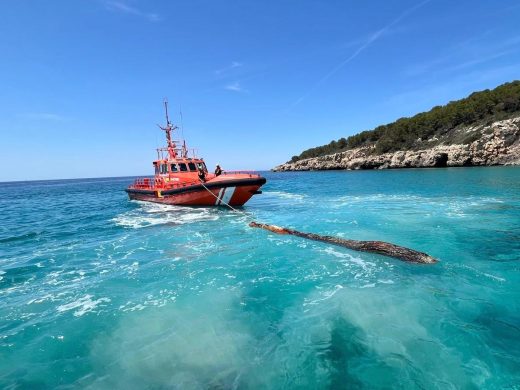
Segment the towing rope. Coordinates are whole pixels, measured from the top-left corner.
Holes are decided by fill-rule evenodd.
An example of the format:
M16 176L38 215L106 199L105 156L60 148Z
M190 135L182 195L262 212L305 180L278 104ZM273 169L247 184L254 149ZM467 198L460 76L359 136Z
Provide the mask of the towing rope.
M216 195L201 182L201 184L209 193L223 204L235 212L243 215L252 221L248 225L255 228L260 228L276 234L286 234L339 246L358 251L380 254L381 255L398 259L402 261L419 264L435 264L438 260L425 253L390 243L381 241L367 241L351 240L328 236L323 236L312 233L307 233L272 225L255 222L253 218L249 216L244 212L236 209L221 199Z
M203 184L202 180L200 184L214 197L218 200L220 199L220 203L225 205L235 212L245 214L245 213L238 210L234 208L223 200L224 199L221 199L216 195L209 189Z

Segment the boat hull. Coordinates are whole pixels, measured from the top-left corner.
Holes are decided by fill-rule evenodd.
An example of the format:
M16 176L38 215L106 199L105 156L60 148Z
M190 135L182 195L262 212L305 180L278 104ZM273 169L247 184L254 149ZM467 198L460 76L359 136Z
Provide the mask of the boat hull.
M190 185L171 189L161 190L142 189L130 188L126 189L130 199L144 201L174 205L199 206L224 206L228 204L235 207L244 205L253 195L260 193L259 189L267 180L262 177L255 178L228 180L222 180Z

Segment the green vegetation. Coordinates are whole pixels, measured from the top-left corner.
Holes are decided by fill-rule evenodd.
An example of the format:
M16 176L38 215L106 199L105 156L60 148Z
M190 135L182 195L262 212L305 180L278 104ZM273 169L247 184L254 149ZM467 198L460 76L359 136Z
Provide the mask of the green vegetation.
M402 118L392 123L380 126L372 130L362 132L347 138L342 138L325 145L306 150L298 156L292 156L291 163L302 159L321 156L367 145L375 145L374 154L380 154L400 150L407 150L434 145L425 141L434 137L450 140L449 133L462 126L487 124L493 121L505 119L520 112L520 81L515 81L499 86L492 90L486 90L474 93L466 98L448 103L447 105L434 107L430 111L418 114L410 118ZM476 139L474 135L464 140L465 143Z

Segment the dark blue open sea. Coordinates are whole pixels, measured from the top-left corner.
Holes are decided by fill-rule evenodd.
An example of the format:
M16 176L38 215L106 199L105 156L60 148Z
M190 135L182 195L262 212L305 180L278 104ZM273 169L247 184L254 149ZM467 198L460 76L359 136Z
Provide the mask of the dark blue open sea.
M520 389L520 167L346 172L264 173L268 180L263 194L252 198L240 214L224 209L170 207L129 201L124 191L132 178L0 183L0 388L185 389L361 389L414 388L425 389ZM250 216L262 222L346 238L385 240L424 251L440 259L437 265L421 266L289 236L280 236L246 226Z

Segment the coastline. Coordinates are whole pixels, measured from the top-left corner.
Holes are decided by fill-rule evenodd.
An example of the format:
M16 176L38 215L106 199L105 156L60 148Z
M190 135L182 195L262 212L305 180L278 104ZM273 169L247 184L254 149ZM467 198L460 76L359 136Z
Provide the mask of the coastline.
M273 168L273 172L288 171L333 170L399 169L406 168L470 167L478 166L520 165L520 116L510 119L498 121L486 126L461 128L458 132L468 136L475 134L481 134L478 138L469 143L459 143L446 145L441 143L431 147L418 150L404 150L377 155L373 154L374 145L366 146L328 155L304 159L279 165ZM433 142L438 140L427 140Z

